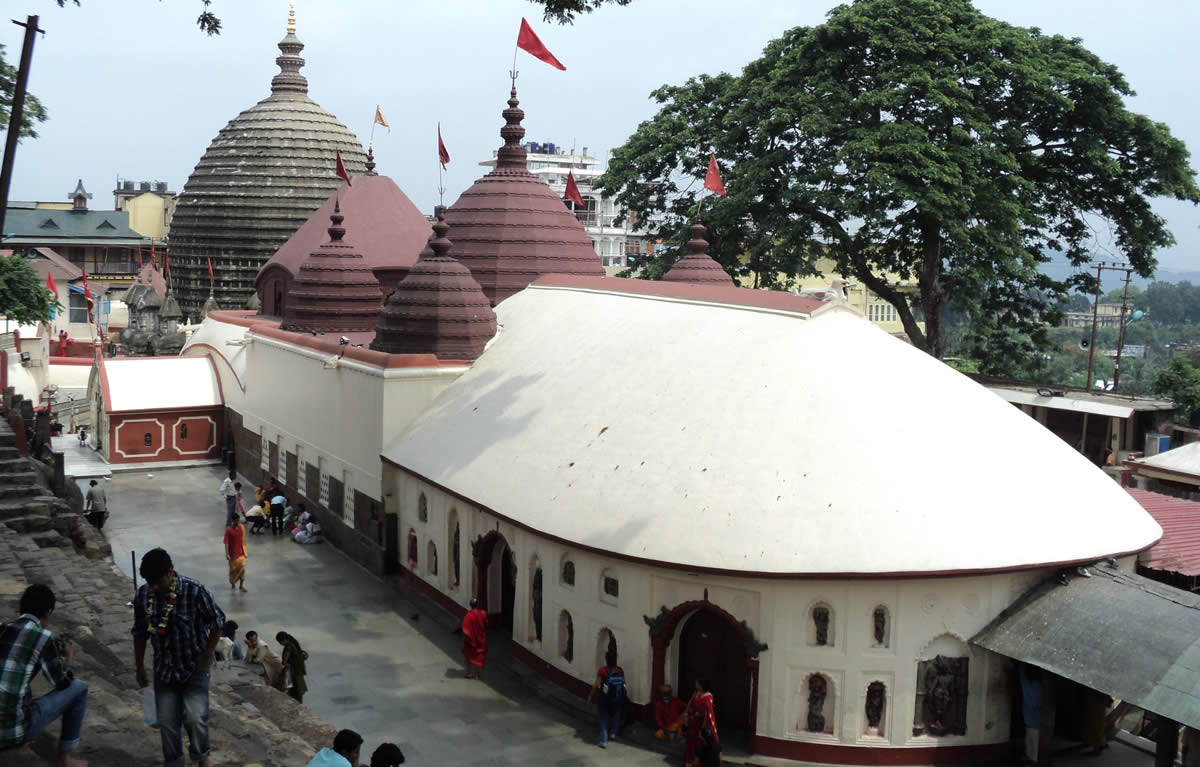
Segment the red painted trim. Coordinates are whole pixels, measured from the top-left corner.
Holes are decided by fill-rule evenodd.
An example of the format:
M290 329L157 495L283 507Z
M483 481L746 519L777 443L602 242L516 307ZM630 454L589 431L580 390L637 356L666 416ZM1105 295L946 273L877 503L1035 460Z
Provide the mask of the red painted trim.
M193 349L199 349L206 348L211 350L226 364L240 389L244 392L246 387L239 377L229 361L222 352L222 351L211 345L206 343L196 343L188 347L186 351L190 351ZM198 355L192 355L184 353L180 356L200 356ZM211 359L212 355L205 355ZM220 381L220 377L218 373L218 382Z
M94 355L86 357L64 356L49 356L49 364L54 365L63 365L88 366L92 365L95 360Z
M530 287L574 288L614 293L620 293L711 302L805 313L811 313L828 304L819 300L790 294L782 291L770 291L728 286L607 277L558 274L550 274L537 278Z
M182 407L169 407L145 409L137 409L117 411L106 411L109 415L128 416L146 416L166 414L171 415L177 414L190 416L199 415L224 414L224 405L204 405L206 406Z
M579 679L537 656L514 639L510 648L513 658L519 660L544 678L578 698L585 701L592 688L591 684Z
M19 328L13 330L12 334L13 336L15 349L19 354L22 350L21 343L21 339L20 335Z
M853 746L797 741L757 736L751 739L751 751L756 754L799 761L843 765L973 765L1010 759L1014 756L1016 744L1012 742L976 745L921 746L911 747Z
M404 567L406 582L409 588L419 592L433 601L449 613L457 618L461 618L467 610L439 589L408 569Z
M547 533L510 517L388 458L381 454L382 461L496 518L544 539L603 556L644 565L692 573L702 573L734 577L745 577L772 580L804 580L815 579L838 580L852 579L937 578L972 576L1053 568L1061 568L1093 563L1107 557L1117 558L1134 555L1151 548L1158 540L1142 548L1080 559L1045 563L1036 563L990 568L923 571L856 572L766 572L717 568L671 562L615 552Z
M8 384L7 357L8 356L6 351L0 349L0 389L7 388Z
M249 329L252 333L293 345L335 355L340 355L347 359L383 369L400 369L430 367L449 367L470 366L471 360L443 360L432 354L389 354L372 350L365 347L343 346L327 337L281 330L280 321L260 317L250 312L214 311L209 316L213 319Z

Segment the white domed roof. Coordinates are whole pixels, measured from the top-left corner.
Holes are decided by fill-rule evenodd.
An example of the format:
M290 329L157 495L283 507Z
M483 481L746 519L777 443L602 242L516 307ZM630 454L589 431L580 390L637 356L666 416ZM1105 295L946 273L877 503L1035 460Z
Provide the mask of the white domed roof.
M384 454L385 459L533 531L618 556L693 569L788 575L970 573L1085 561L1142 550L1160 538L1161 528L1126 492L1076 451L1014 406L933 358L878 329L852 310L794 298L789 312L781 295L731 288L550 276L497 306L500 333L479 359ZM724 306L711 301L745 301L759 306Z

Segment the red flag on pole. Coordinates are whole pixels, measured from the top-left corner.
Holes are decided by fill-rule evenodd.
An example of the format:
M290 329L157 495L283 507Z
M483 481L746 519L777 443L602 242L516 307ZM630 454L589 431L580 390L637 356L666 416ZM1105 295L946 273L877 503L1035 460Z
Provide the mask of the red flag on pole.
M725 190L714 154L710 154L710 159L704 183L704 187L721 196L725 196Z
M542 61L560 70L566 70L565 66L548 50L524 18L522 19L517 42L517 46Z
M450 161L450 156L443 141L440 131L440 121L438 124L438 147L439 159L442 169L444 170Z
M47 275L47 281L46 286L49 291L53 294L56 300L59 298L59 293L55 282L52 274L48 272Z
M92 320L92 311L94 302L90 289L87 275L85 267L81 267L82 277L84 288L84 295L86 304L88 319L88 323L91 324Z
M155 248L153 241L152 241L150 254L152 270L157 270L157 258Z
M351 180L345 167L340 151L337 151L336 158L336 175L344 180L348 186L351 186Z
M140 273L143 268L143 262L140 244L137 249L138 272Z
M206 258L208 271L210 279L210 283L212 283L214 279L214 274L210 256L206 250Z
M566 185L565 198L573 202L581 208L585 207L585 204L580 193L576 182L573 175L573 172L569 171Z
M169 280L169 272L170 268L169 263L169 251L164 254L164 277Z

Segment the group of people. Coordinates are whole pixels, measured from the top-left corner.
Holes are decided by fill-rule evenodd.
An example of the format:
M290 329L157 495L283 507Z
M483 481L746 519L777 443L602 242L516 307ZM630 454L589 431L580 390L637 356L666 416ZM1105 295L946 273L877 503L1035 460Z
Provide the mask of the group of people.
M272 535L289 535L298 543L321 543L321 532L319 524L302 501L293 506L289 504L277 480L270 476L265 484L255 489L255 505L247 509L242 492L242 484L238 482L236 472L231 470L221 484L219 491L226 505L226 529L245 523L250 524L249 534L265 534L265 528L269 523Z
M229 619L222 629L215 656L217 661L241 661L249 665L261 665L266 684L287 694L301 703L308 688L306 683L308 654L294 637L287 632L278 631L275 637L281 649L282 657L276 654L265 641L260 639L257 631L251 630L244 633L244 647L237 639L238 623Z
M315 755L306 767L359 767L359 761L363 739L358 733L352 730L342 729L335 737L331 748L324 748ZM405 762L405 758L400 748L392 743L382 743L372 754L369 767L397 767Z

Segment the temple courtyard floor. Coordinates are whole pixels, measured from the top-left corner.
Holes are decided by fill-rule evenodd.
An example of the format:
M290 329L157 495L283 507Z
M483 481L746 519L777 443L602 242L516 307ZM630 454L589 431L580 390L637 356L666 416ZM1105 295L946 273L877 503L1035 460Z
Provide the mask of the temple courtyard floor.
M409 599L327 544L300 546L285 536L255 535L248 539L247 594L230 591L222 543L225 506L218 493L223 467L207 466L164 470L119 471L104 481L111 515L105 529L118 567L132 575L131 559L158 545L168 550L179 573L199 580L211 590L228 617L240 623L239 635L254 628L278 652L274 634L283 629L295 635L309 653L306 706L336 727L357 730L364 738L363 761L381 741L400 744L409 765L473 765L640 766L678 764L683 760L619 741L598 749L594 722L532 693L509 669L505 642L494 640L483 682L463 678L461 636L453 634L447 615L429 612L428 603ZM1099 759L1073 754L1055 760L1055 764L1136 767L1153 764L1153 758L1116 742ZM777 764L776 760L754 759L757 764ZM87 479L76 478L86 492Z

